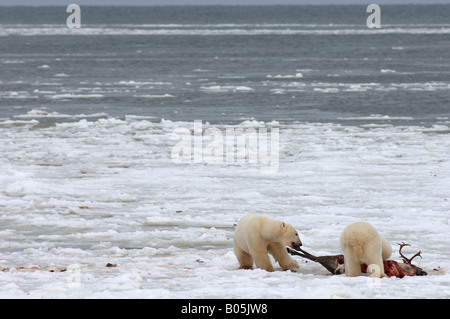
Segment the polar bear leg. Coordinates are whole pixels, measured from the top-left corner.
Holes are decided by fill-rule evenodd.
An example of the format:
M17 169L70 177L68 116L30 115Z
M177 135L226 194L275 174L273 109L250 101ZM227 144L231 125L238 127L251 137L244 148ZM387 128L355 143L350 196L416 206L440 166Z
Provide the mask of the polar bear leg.
M369 259L368 264L368 272L370 272L371 273L369 277L379 277L377 278L387 277L387 276L384 272L384 266L383 261L381 255L374 258Z
M266 246L260 244L260 245L255 246L250 248L251 254L256 266L269 272L273 272L274 270L270 259L268 255L268 252Z
M358 260L354 261L351 260L347 261L350 258L346 258L344 254L345 266L345 272L347 276L351 277L360 276L361 274L361 265L359 261Z
M284 270L294 270L295 268L299 268L299 266L297 262L290 257L286 249L282 244L276 243L271 243L268 247L269 252L279 264L282 268Z
M257 267L265 270L269 272L273 272L274 270L269 257L267 254L258 255L258 254L254 256L255 263Z
M234 247L234 251L237 258L240 266L239 268L242 269L252 269L253 267L253 260L251 256L249 254L239 247L235 240Z
M388 252L385 246L384 248L385 242L380 238L379 242L374 243L367 248L368 251L366 263L368 266L368 272L371 273L369 277L376 277L381 278L386 276L384 272L383 252ZM382 250L385 248L385 251Z
M344 263L345 271L346 275L352 277L361 275L361 262L359 258L353 254L352 253L352 252L347 250L348 248L344 250Z

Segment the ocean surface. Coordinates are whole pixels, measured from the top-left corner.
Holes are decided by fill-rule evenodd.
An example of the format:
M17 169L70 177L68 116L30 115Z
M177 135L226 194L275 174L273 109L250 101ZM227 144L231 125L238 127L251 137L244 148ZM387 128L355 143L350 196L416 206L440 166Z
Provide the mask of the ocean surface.
M381 6L381 29L368 29L366 6L182 7L81 7L81 29L68 29L66 7L0 7L0 298L331 298L450 298L450 222L450 5L440 6ZM283 272L277 264L272 274L258 269L241 271L233 252L234 225L249 212L288 222L298 230L305 250L319 256L340 254L339 236L344 228L355 221L369 221L393 247L391 259L401 262L397 243L409 243L402 252L408 257L422 251L412 262L429 273L426 277L384 278L333 276L320 265L295 257L301 266L297 272Z
M105 114L119 119L129 114L174 120L201 120L213 123L234 123L247 119L284 121L341 122L349 119L361 121L374 116L390 123L403 122L428 125L449 117L450 40L450 5L382 6L380 29L368 29L366 6L178 7L81 7L81 29L68 29L66 7L1 7L0 15L0 118L21 117L34 110L70 115Z

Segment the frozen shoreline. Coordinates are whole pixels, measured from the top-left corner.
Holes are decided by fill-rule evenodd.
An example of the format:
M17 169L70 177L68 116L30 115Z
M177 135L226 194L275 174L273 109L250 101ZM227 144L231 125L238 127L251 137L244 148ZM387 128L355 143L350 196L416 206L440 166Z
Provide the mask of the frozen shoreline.
M174 164L169 155L175 142L170 137L178 127L192 128L193 123L164 121L157 123L131 117L124 120L104 118L89 122L85 120L38 128L36 120L3 121L0 125L1 172L0 177L0 240L0 267L10 267L9 271L0 272L0 298L293 298L442 298L448 298L450 294L448 221L450 172L448 124L427 128L415 126L356 126L333 124L298 123L286 124L247 121L234 127L277 126L280 132L279 169L275 174L261 175L259 164ZM373 283L367 277L351 278L330 275L320 266L298 258L302 268L299 273L237 270L238 265L232 250L233 226L243 215L252 212L284 220L298 229L306 250L319 255L340 253L338 238L343 228L355 220L367 220L394 246L392 259L399 260L395 243L404 241L412 245L406 253L422 250L423 259L413 261L431 275L425 277L385 278ZM64 272L18 269L19 267L50 266L68 267L76 266ZM104 267L109 263L118 265L110 268Z

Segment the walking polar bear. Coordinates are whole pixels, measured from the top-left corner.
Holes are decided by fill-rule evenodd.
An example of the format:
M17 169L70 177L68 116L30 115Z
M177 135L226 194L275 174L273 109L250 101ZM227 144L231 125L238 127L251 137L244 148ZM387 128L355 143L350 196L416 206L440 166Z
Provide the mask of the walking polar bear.
M269 252L279 264L283 270L294 270L300 267L297 262L291 258L286 249L286 246L294 247L303 245L302 244L297 231L290 225L281 221L274 220L258 215L246 215L238 223L236 227L234 239L234 251L240 265L240 269L253 269L253 261L257 267L270 272L275 271L268 255Z
M392 248L388 241L380 237L380 236L375 228L366 222L357 222L348 226L344 229L340 238L340 242L341 248L344 254L344 262L345 272L347 276L357 276L361 275L361 264L367 264L372 273L369 277L387 277L384 271L383 260L387 260L390 256L392 252Z

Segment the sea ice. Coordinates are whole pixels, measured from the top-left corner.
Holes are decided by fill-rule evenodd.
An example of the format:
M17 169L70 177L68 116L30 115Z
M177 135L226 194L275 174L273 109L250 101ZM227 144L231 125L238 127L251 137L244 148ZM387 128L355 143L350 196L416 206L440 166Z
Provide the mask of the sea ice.
M179 126L193 130L193 123L168 121L152 122L138 117L128 116L124 119L106 118L39 126L39 121L8 120L0 123L0 210L0 268L0 298L338 298L450 298L449 251L450 172L448 125L428 128L416 126L365 126L322 123L290 123L247 121L234 127L279 127L279 170L271 174L261 174L258 163L198 163L176 164L171 160L172 134ZM384 278L375 282L364 276L355 278L331 275L321 266L298 258L300 272L283 272L277 265L274 274L259 270L240 270L232 248L235 223L249 212L287 221L299 231L305 249L317 255L340 253L338 241L342 228L358 219L370 222L393 246L393 259L399 260L396 243L403 241L412 244L405 252L409 255L421 250L423 258L413 261L430 274L426 277ZM64 271L47 271L50 266Z

